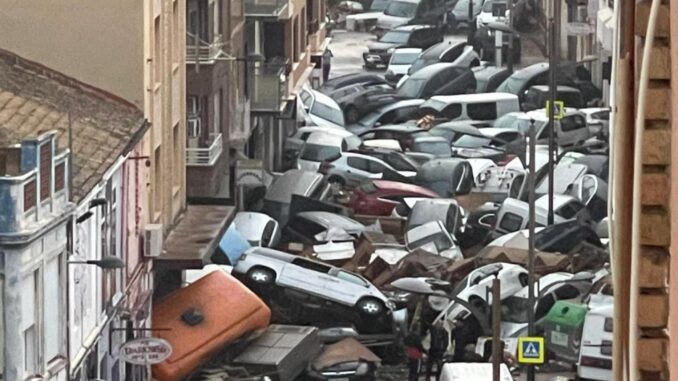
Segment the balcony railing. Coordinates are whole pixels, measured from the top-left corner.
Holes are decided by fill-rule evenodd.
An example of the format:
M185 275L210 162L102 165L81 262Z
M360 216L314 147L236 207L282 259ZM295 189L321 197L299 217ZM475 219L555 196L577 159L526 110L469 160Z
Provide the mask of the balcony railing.
M223 139L222 134L219 134L214 137L209 147L199 148L186 148L186 163L190 166L213 166L221 155L223 150Z
M284 100L289 96L287 79L288 67L288 63L258 63L250 66L252 83L250 98L251 102L251 111L258 112L279 112Z
M284 9L288 5L289 0L245 0L245 15L252 17L278 17L282 13Z
M200 63L201 64L213 64L218 57L222 54L223 45L224 46L221 35L215 35L211 42L206 41L187 31L186 36L186 62L190 64Z

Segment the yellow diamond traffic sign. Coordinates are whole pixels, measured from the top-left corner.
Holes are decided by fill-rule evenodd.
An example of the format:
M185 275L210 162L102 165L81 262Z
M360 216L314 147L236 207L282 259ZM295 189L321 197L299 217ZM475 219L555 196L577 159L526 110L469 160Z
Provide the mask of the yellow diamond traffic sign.
M543 364L545 356L544 355L545 350L544 345L544 337L520 337L518 340L518 362L522 364Z
M554 120L558 120L562 119L565 115L565 106L564 101L555 101ZM546 100L546 106L545 110L546 112L546 116L549 117L550 116L550 112L551 104L550 100Z

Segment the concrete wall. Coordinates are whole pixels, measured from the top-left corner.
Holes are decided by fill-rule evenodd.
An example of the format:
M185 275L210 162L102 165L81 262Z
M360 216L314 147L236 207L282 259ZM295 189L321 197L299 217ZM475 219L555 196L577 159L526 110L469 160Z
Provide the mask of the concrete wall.
M126 99L143 108L144 89L143 84L144 69L143 32L143 14L140 0L62 0L58 1L44 0L4 0L0 14L0 47L37 62L99 88L106 90Z

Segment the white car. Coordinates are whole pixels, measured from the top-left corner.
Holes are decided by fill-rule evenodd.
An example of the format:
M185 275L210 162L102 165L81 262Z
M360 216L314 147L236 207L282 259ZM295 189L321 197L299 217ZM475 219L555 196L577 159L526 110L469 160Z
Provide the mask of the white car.
M318 91L316 91L305 86L300 91L298 95L298 106L297 110L301 120L305 125L316 126L345 127L345 121L343 112L339 105L330 97Z
M393 312L394 304L376 287L361 276L336 267L302 257L266 248L252 248L244 253L233 268L233 273L244 278L246 282L262 287L270 287L275 286L294 290L315 297L342 305L355 308L362 314L376 316Z
M313 131L314 132L324 132L332 134L336 134L341 136L345 134L346 130L344 128L335 126L326 126L322 127L316 126L303 126L299 128L291 135L286 138L284 144L284 153L290 158L296 158L299 151Z
M413 62L420 56L422 49L418 48L398 48L392 53L385 75L385 79L392 83L397 83L403 76L407 74Z
M483 5L481 12L476 19L477 28L479 29L486 26L491 23L500 23L498 22L508 23L508 0L486 0Z
M361 139L347 131L345 135L333 133L319 132L314 132L309 136L299 152L296 168L309 171L317 171L322 163L327 161L331 162L339 158L342 152L358 149L361 143Z
M463 256L452 235L447 231L443 222L436 220L415 227L407 231L405 238L407 249L411 251L418 249L453 260L462 260Z
M399 171L381 159L364 154L347 152L343 152L336 160L321 164L319 171L327 176L329 183L334 183L354 187L359 185L367 179L396 179L400 180L400 178L412 179L417 175L416 171Z
M232 223L240 234L248 241L251 246L273 247L277 245L280 239L280 230L278 222L266 214L255 212L238 212L234 218Z

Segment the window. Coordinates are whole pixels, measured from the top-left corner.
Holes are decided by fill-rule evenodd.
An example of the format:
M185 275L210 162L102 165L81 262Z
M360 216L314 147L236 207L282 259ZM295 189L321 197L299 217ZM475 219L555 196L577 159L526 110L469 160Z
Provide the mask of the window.
M392 124L395 122L396 116L396 110L392 110L387 112L380 117L377 123L378 123L382 125Z
M347 157L347 162L350 167L364 171L368 171L369 169L369 165L367 160L363 158L355 157L349 157L348 159Z
M369 194L374 193L378 191L378 189L371 180L370 182L364 183L358 187L358 189L365 193Z
M575 217L584 206L581 204L577 202L569 202L561 207L556 213L566 219L570 219Z
M309 132L305 132L300 135L300 140L305 141L307 140L311 133Z
M300 45L299 40L299 23L298 16L294 18L294 20L292 26L293 31L292 46L291 45L292 51L293 57L292 57L294 62L298 62L299 60Z
M40 184L40 200L41 202L49 198L51 193L52 169L52 145L51 141L40 146L40 164L39 168Z
M489 102L485 103L475 103L467 104L467 114L470 119L475 120L493 120L497 118L497 104L494 102Z
M450 120L455 119L460 117L462 113L462 106L459 104L452 104L448 106L447 106L442 110L441 114L443 118L450 119Z
M262 233L261 244L263 246L268 246L270 243L273 236L275 230L276 224L274 221L269 221L266 225Z
M55 168L55 193L60 191L64 189L65 187L65 162L63 162L58 164Z
M172 27L172 36L174 42L180 41L180 37L179 33L181 29L180 26L180 22L179 11L178 6L179 0L173 0L172 20L173 18ZM181 51L172 44L171 45L173 61L177 65L180 61L181 55Z
M153 209L155 213L159 214L162 210L162 176L161 151L161 147L156 148L154 153L153 172Z
M24 213L30 210L36 206L36 180L32 179L24 185L24 190L23 188L24 196Z
M36 308L39 304L39 272L35 271L24 277L21 281L21 311L22 323L21 328L24 341L24 369L26 374L35 374L38 369L38 361L39 357L38 348L38 331L36 313Z
M372 173L382 173L386 171L387 169L384 165L377 161L373 160L369 160L368 163L368 171Z
M366 283L363 279L356 275L343 271L339 271L336 275L337 278L361 286L363 286L367 287Z
M318 162L322 162L328 160L332 161L341 155L341 149L338 147L330 146L326 146L306 143L302 148L299 155L300 159L305 160Z
M586 120L580 115L575 115L563 118L560 121L561 128L563 132L567 132L579 129L586 128Z
M511 213L505 213L503 217L500 222L499 226L503 231L513 232L517 231L521 229L523 220L521 216Z
M60 339L61 335L60 324L60 320L62 305L59 290L62 288L60 278L61 270L60 255L51 259L46 265L44 275L44 297L45 305L43 310L44 318L44 339L45 361L49 362L59 355L60 349Z
M213 138L219 134L222 130L221 126L223 114L223 89L219 89L219 92L213 95L213 114L214 112L213 124L210 138Z
M613 332L614 322L613 318L606 318L604 324L604 331L607 332Z
M319 272L326 273L330 271L331 267L323 264L306 259L301 257L298 257L292 260L292 264L296 265L300 267Z
M161 26L160 15L154 19L154 38L154 52L152 60L153 62L153 74L154 82L158 83L161 82L162 74L162 47L161 30Z

